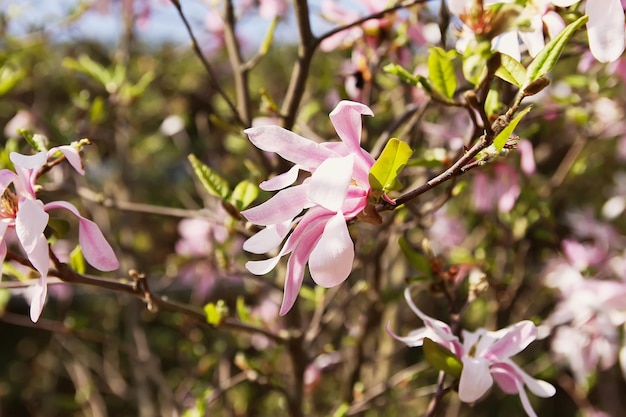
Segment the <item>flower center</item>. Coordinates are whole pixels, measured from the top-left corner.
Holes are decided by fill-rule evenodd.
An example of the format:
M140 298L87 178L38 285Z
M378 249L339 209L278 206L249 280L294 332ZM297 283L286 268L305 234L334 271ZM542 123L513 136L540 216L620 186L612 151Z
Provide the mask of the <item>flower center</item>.
M15 218L17 213L18 207L18 199L17 195L7 188L2 195L0 199L0 218Z

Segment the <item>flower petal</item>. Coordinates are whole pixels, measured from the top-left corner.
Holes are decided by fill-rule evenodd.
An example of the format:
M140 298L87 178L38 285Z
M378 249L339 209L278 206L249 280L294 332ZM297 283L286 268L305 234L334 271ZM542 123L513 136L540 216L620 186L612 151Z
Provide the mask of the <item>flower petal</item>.
M281 257L285 255L284 253L280 253L280 254L272 258L264 260L254 261L250 261L246 262L245 266L252 274L257 275L263 275L273 270L278 263Z
M506 360L497 364L497 366L510 369L510 372L515 374L519 377L532 393L540 397L546 398L554 396L556 392L556 390L554 386L546 381L534 378L529 375L515 363L510 360Z
M282 174L278 175L271 179L262 182L259 186L262 190L269 191L274 191L282 189L291 185L295 182L298 176L300 169L298 165L294 165L293 167L286 172Z
M463 367L459 383L459 398L462 402L471 403L480 399L493 384L493 378L490 373L489 368L489 362L483 358L478 358L462 357Z
M18 203L18 209L16 217L16 231L18 238L24 249L29 254L34 251L38 243L38 238L42 236L49 219L49 215L45 212L43 203L38 200L33 200L25 198L21 198ZM46 253L45 259L46 265L49 260Z
M55 209L64 209L76 216L79 222L79 243L83 254L88 263L97 269L103 271L111 271L119 269L119 263L113 250L103 235L96 223L81 216L76 207L67 202L57 201L45 205L46 210Z
M35 323L37 322L43 310L47 296L47 289L46 276L41 275L36 284L33 285L32 289L32 293L30 309L30 317L32 322Z
M307 139L281 127L272 125L249 128L244 131L248 136L251 142L258 148L268 152L272 152L276 153L285 159L299 165L303 170L311 171L315 169L321 162L330 157L336 156L332 151L311 140Z
M78 149L72 146L68 145L63 146L55 147L49 150L47 155L50 156L59 151L64 155L66 159L70 164L79 174L84 175L85 173L83 164Z
M265 202L260 205L243 211L241 214L254 224L266 226L272 224L276 224L291 220L296 216L304 209L310 206L307 199L307 184L303 184L285 189L279 192Z
M309 267L313 280L319 285L328 288L341 284L347 278L351 271L354 258L354 245L350 237L348 230L347 225L342 213L338 212L326 225L322 235L311 253L309 260Z
M537 416L530 402L526 392L520 381L516 380L515 381L518 388L518 393L524 409L526 413L529 417L537 417Z
M412 310L424 323L428 327L432 329L437 336L437 339L433 338L434 341L438 343L443 342L458 342L458 338L453 334L451 328L445 323L439 320L430 317L417 308L411 297L410 291L410 287L407 287L404 292L405 299ZM459 352L453 351L455 353Z
M589 17L587 25L589 40L589 47L594 57L601 62L612 62L618 59L624 50L625 44L624 19L624 12L620 0L595 0L586 2L586 13Z
M289 232L291 222L287 221L281 224L283 226L277 227L280 225L270 225L249 238L243 243L243 249L249 252L259 254L266 253L274 249L279 245Z
M318 241L323 231L325 223L323 217L311 223L306 232L298 242L289 259L287 266L283 298L279 314L282 316L288 313L293 306L297 297L303 281L306 263L310 256L311 252ZM302 225L297 226L302 228Z
M367 106L363 104L346 100L342 100L329 115L332 123L338 135L351 153L360 153L360 145L362 126L362 115L374 116L372 110Z
M486 352L485 356L491 360L499 360L508 358L524 350L530 343L536 339L537 331L534 323L528 320L525 320L508 327L497 332L500 337Z
M330 158L324 161L314 172L309 183L309 187L307 193L308 200L317 204L333 212L339 211L344 203L352 175L354 160L353 154L342 158Z

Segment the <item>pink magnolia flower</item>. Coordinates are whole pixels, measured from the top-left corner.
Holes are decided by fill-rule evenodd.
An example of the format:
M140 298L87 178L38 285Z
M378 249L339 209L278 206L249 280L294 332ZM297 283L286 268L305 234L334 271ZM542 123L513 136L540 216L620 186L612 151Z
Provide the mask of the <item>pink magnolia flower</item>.
M259 15L265 19L269 19L280 18L285 17L288 9L288 2L285 0L259 0Z
M463 330L463 343L453 334L451 328L444 322L431 318L418 309L411 299L409 287L404 292L406 301L415 314L423 320L425 327L411 331L407 337L401 337L388 330L393 337L412 347L422 346L424 338L428 338L448 349L461 360L463 366L460 377L458 393L462 402L472 403L482 398L495 382L506 393L519 395L524 409L529 416L536 417L525 390L526 387L538 397L552 397L556 391L552 385L545 381L532 378L509 358L523 350L537 337L537 329L532 322L525 320L497 331L490 331L482 329L472 332Z
M346 221L352 219L361 213L368 203L369 186L368 173L375 160L360 145L361 127L361 115L373 115L370 108L362 104L342 100L330 114L331 121L342 142L317 143L277 126L253 127L245 131L254 145L265 151L273 152L296 164L289 171L262 183L260 187L265 190L281 190L267 202L241 213L250 221L265 228L244 242L244 249L253 253L263 254L279 246L290 231L294 228L277 256L266 260L246 262L248 271L258 275L266 274L276 266L282 256L291 254L287 267L283 299L280 314L285 315L292 307L302 284L307 262L313 279L319 286L332 287L343 282L351 272L354 255L354 246L349 234ZM300 169L313 174L301 184L288 187L296 181ZM299 214L306 209L304 216Z
M46 280L50 264L48 243L44 233L49 217L48 211L55 209L64 209L76 216L79 222L79 242L84 256L88 263L101 271L110 271L119 268L117 258L96 224L80 215L75 206L65 201L56 201L45 204L36 197L36 181L39 169L44 166L50 156L61 152L72 166L82 175L84 172L77 149L71 146L62 146L28 156L13 152L9 156L15 167L16 172L6 169L0 170L0 191L2 198L0 209L0 266L4 260L7 252L6 233L9 228L15 229L18 240L34 268L39 272L40 276L34 288L30 312L31 320L36 323L41 313L46 299L47 291ZM12 183L13 189L9 188Z

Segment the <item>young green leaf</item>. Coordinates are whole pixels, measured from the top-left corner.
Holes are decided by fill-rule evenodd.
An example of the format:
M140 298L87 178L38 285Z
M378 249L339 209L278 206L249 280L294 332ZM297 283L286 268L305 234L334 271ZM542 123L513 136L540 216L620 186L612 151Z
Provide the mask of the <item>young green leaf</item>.
M569 25L546 45L538 54L527 68L527 75L525 85L526 86L552 70L560 56L566 44L580 27L587 22L588 16L584 15Z
M495 147L497 152L498 152L504 148L504 146L518 124L525 115L530 111L531 107L528 107L523 110L502 130L495 138L493 142L493 146Z
M418 77L415 76L408 71L399 64L390 64L392 63L386 65L382 70L386 72L397 76L407 83L416 86L420 83L419 82Z
M206 165L201 162L194 154L189 154L188 158L196 175L205 189L209 194L220 198L221 199L226 200L230 194L230 187L226 180Z
M80 246L76 246L71 252L69 258L69 264L71 268L79 274L84 274L86 269L85 260L81 250Z
M463 368L463 364L458 357L454 355L451 351L428 338L424 338L423 343L423 349L426 360L434 367L456 378L460 377Z
M441 48L437 47L431 47L428 62L429 78L432 82L434 88L447 99L452 99L457 87L457 82L453 64L452 61L457 53L453 50L447 52Z
M235 187L232 194L230 198L230 202L240 211L245 209L258 197L259 191L258 186L248 180L243 180Z
M372 190L386 192L394 188L397 182L397 177L402 168L404 167L411 156L412 152L411 148L405 143L395 138L391 138L386 145L377 161L373 165L369 173L369 179Z
M246 305L243 296L238 296L236 302L236 309L239 320L243 323L248 323L250 320L250 313L249 309Z
M504 80L518 87L522 87L527 78L526 70L522 64L515 59L510 56L506 54L501 54L501 64L500 68L496 71L495 75Z
M204 306L204 310L208 323L215 326L219 325L228 312L228 308L223 300L218 300L217 303L209 303Z
M403 236L401 236L398 241L398 243L403 253L412 267L427 277L430 277L432 273L432 270L430 262L427 257L420 253L415 250Z

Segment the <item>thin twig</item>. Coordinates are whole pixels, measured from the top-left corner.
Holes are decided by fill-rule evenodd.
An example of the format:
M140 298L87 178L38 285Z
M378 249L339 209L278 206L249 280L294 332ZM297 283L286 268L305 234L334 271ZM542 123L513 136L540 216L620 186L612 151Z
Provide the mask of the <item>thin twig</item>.
M183 11L179 0L171 0L183 22L191 41L194 52L201 62L209 76L209 81L212 86L224 100L230 109L233 116L241 126L246 127L250 126L241 117L236 107L225 92L221 87L217 79L217 77L210 64L204 55L195 36L190 24L186 16Z

